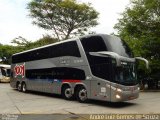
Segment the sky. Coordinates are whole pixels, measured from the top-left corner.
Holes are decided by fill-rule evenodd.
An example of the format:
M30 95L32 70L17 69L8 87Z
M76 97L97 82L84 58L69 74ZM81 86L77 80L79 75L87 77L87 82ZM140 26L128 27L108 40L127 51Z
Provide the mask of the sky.
M0 43L3 44L10 44L13 39L19 37L17 36L21 36L26 39L30 41L33 41L38 40L38 39L43 37L43 35L50 34L50 32L38 27L37 26L32 24L32 19L28 16L29 14L29 12L27 8L27 3L31 1L32 0L0 0ZM98 21L99 25L91 29L91 30L96 32L97 33L101 33L110 34L116 31L113 29L114 25L118 22L118 18L121 18L120 13L122 13L129 4L130 3L129 0L77 0L80 2L91 3L94 8L100 13L99 16Z

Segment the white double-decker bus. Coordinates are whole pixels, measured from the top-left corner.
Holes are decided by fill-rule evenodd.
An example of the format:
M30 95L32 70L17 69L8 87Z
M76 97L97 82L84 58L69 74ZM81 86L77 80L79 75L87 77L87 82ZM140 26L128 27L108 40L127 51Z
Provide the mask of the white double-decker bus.
M88 99L93 99L106 101L117 102L130 100L138 98L139 94L138 84L136 70L136 61L141 60L145 61L148 66L148 62L146 59L139 57L134 58L130 50L126 44L120 38L113 36L102 34L97 34L95 35L90 35L64 41L37 48L14 54L12 57L11 74L11 87L18 89L20 91L25 92L28 90L44 92L49 93L60 94L66 99L70 99L76 97L79 102L84 102Z

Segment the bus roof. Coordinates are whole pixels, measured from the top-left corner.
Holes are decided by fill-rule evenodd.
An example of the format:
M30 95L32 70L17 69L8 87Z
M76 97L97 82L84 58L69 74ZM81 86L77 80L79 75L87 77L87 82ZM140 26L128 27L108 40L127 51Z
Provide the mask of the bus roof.
M1 67L9 69L11 68L11 65L4 64L0 64L0 69Z
M79 40L80 39L94 36L105 36L103 35L107 36L105 35L110 36L112 35L102 34L89 34L91 35L86 35L78 37L72 38L73 39L69 39L62 41L58 42L47 45L46 45L39 47L28 50L17 53L13 54L13 56L16 55L23 53L24 53L36 50L47 47L59 44L71 41Z

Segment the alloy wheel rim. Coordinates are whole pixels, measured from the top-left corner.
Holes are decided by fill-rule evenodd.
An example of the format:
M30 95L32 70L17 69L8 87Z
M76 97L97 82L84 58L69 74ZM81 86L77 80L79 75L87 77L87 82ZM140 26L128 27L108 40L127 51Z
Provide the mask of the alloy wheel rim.
M66 98L71 98L72 96L71 88L68 88L65 90L65 94Z
M81 101L85 101L87 98L87 91L84 89L82 89L79 93L79 97Z

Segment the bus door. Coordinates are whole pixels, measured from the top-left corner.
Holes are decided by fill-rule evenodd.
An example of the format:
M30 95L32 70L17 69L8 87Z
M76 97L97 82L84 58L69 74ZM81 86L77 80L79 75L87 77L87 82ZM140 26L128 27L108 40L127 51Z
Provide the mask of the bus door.
M110 83L105 82L107 81L102 80L95 78L97 79L91 80L91 97L95 99L101 100L105 99L103 100L109 100L110 98Z
M92 74L96 77L93 77L93 80L91 82L91 89L92 93L94 96L94 98L102 100L104 99L104 100L108 99L106 100L110 100L110 81L112 77L111 66L109 63L105 63L101 64L102 63L91 66Z
M91 71L93 75L94 76L92 81L91 82L91 89L94 99L96 98L97 99L104 100L102 99L107 100L105 99L109 100L110 98L110 82L112 78L112 65L110 61L112 61L107 57L99 56L95 56L89 55L88 58L90 65ZM94 90L94 94L93 92Z

